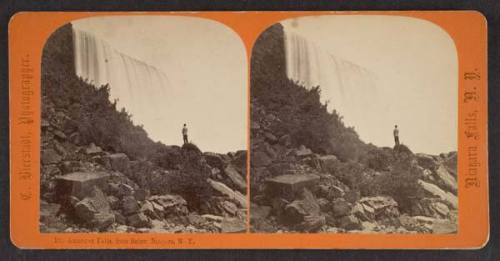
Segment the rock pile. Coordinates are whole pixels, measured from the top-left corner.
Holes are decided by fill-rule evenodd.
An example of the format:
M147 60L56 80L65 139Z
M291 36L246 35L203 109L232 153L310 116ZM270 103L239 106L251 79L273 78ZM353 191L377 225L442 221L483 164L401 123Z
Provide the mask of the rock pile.
M118 232L169 232L221 232L234 233L246 231L246 151L239 151L234 153L222 154L208 152L204 153L174 146L164 146L168 152L169 168L161 167L147 159L132 159L124 153L108 150L93 143L83 144L78 129L74 128L69 112L46 101L44 111L48 111L42 120L40 228L42 232L88 232L95 231ZM183 195L183 191L174 192L177 185L172 182L184 178L189 179L190 171L197 171L199 177L205 177L197 182L211 195L199 204L192 204ZM196 194L196 190L189 193Z
M295 146L289 134L278 127L282 121L272 112L267 111L254 99L252 105L250 174L251 182L251 229L255 232L294 232L381 233L457 233L457 188L456 153L442 154L437 156L413 153L403 145L395 148L374 149L372 153L357 162L342 162L334 155L319 154L302 145ZM392 179L396 184L384 184ZM409 195L398 196L405 193Z

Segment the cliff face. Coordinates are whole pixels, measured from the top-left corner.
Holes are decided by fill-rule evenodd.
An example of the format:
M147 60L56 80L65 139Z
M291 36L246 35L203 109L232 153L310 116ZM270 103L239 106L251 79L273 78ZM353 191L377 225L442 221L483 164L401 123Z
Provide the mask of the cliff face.
M456 152L438 155L413 154L405 145L390 148L381 148L363 143L353 128L346 127L336 111L328 112L327 105L320 102L320 86L308 90L299 84L288 79L285 72L284 38L282 26L277 24L263 33L256 43L252 52L251 85L251 213L252 231L263 232L292 231L313 232L450 233L456 232L457 185L456 174Z
M173 145L169 146L151 140L141 126L134 125L129 114L125 110L119 111L109 97L109 86L96 87L83 81L76 76L74 68L72 27L68 24L55 31L47 41L42 58L42 107L41 130L41 187L40 228L42 232L85 232L94 231L127 232L237 232L245 230L246 203L245 198L246 151L240 151L221 154L200 151L194 144L186 144L181 147Z

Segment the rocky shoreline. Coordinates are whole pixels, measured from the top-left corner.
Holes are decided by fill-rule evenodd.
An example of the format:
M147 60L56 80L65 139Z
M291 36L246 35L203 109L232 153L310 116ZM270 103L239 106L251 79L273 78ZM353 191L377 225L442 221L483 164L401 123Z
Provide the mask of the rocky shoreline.
M289 134L279 136L273 130L282 122L273 112L269 112L256 100L252 100L251 143L251 228L253 232L268 233L302 232L349 233L457 233L457 189L456 152L438 155L414 154L404 145L393 148L373 148L368 157L354 161L341 161L334 155L324 155L313 152L304 146L293 147ZM395 191L383 190L384 186L393 187ZM392 180L394 184L384 183Z
M230 233L246 231L246 151L239 151L234 153L220 154L210 152L202 153L194 146L168 146L164 147L177 159L172 169L162 168L145 159L132 160L124 153L105 150L93 143L80 145L79 133L67 127L72 120L64 111L47 102L48 117L42 119L40 231L42 232L102 232L175 233L183 232L196 233ZM197 175L201 186L205 186L211 196L202 201L198 207L191 204L181 195L172 193L179 177L185 175Z

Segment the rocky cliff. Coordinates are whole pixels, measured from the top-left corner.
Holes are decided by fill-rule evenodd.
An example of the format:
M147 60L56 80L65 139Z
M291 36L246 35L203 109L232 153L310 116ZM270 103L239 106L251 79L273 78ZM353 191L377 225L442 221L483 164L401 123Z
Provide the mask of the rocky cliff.
M181 146L169 146L151 140L141 126L135 126L126 110L117 111L115 103L109 101L109 86L95 87L78 78L74 70L73 49L71 25L66 25L54 32L47 42L43 53L42 64L41 165L40 173L41 183L40 228L41 232L193 232L242 232L246 230L246 150L221 154L200 151L193 143Z
M457 160L456 151L439 155L414 154L406 145L389 148L379 148L361 141L353 128L346 127L337 111L329 112L326 105L320 102L320 86L308 90L287 78L284 68L283 28L278 24L265 31L256 42L252 55L251 82L251 152L250 156L251 202L251 230L257 232L343 232L392 233L457 233Z

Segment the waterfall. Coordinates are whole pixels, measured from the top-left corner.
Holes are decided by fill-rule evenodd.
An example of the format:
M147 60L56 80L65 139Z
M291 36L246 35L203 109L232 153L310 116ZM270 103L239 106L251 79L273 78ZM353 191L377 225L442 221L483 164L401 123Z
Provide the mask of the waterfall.
M105 41L96 37L90 33L73 27L73 37L75 69L76 75L88 83L93 85L98 88L109 83L110 89L110 101L117 100L118 109L124 108L131 114L135 124L141 124L145 126L146 130L149 125L153 126L159 123L156 122L158 113L172 100L173 94L173 87L165 74L154 67L127 55L116 50Z
M374 105L377 95L376 78L374 74L367 69L350 61L341 58L329 52L317 44L289 28L285 27L285 43L286 69L287 77L308 89L319 85L321 89L321 98L323 102L330 101L330 107L338 111L347 119L356 121L356 119L363 116L358 107Z

